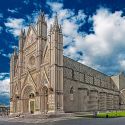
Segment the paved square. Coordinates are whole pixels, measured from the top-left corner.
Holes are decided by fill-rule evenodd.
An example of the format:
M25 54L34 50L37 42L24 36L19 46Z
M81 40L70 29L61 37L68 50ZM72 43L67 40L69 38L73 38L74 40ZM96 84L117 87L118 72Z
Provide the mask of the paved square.
M35 120L31 119L33 120L29 119L31 120L26 119L22 120L24 119L20 120L16 119L0 118L0 125L18 125L16 124L21 125L29 125L27 124L34 125L125 125L125 119L124 117L118 118L74 118L76 117L68 119L64 118L56 118L43 120L39 119Z

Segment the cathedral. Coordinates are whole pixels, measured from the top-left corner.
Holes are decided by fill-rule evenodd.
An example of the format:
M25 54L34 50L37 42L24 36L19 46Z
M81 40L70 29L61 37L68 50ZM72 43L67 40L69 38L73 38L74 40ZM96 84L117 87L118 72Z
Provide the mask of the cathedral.
M47 23L43 11L39 16L36 25L30 25L26 34L24 30L21 30L19 37L19 46L18 53L15 49L11 57L10 62L10 114L24 114L61 113L77 112L92 111L98 111L117 110L125 108L125 78L123 72L115 76L109 76L71 59L63 55L63 36L62 29L61 25L59 25L57 16L56 15L52 25L49 32L47 34Z

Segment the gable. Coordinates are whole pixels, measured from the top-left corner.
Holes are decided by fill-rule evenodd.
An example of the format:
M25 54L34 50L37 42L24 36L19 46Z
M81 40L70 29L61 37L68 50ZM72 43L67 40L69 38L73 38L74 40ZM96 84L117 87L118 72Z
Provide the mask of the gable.
M36 79L37 78L33 77L33 76L29 70L30 69L27 69L27 73L24 80L23 79L22 88L23 90L24 86L28 85L26 84L30 84L35 87L36 87L36 81L35 83Z
M35 42L36 42L37 38L37 36L36 29L32 26L30 26L27 33L26 38L26 39L24 47L25 48L29 46Z

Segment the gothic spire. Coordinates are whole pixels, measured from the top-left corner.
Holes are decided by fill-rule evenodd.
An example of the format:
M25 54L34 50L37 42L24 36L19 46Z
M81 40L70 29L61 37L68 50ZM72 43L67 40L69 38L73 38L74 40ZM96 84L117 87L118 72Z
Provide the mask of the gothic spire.
M25 29L21 29L20 34L19 36L21 37L19 38L23 37L24 39L25 35Z
M38 22L41 21L45 21L45 15L43 11L40 11L40 14L38 18Z
M15 46L14 51L13 55L15 55L13 56L17 55L17 50Z
M58 21L57 12L54 19L54 25L58 25Z
M23 37L24 33L22 28L21 30L20 35L20 37Z
M60 33L62 33L62 26L60 24L59 27Z
M24 38L26 38L26 32L24 28L23 33Z
M53 28L51 23L50 28L49 34L50 33L52 32L52 28Z

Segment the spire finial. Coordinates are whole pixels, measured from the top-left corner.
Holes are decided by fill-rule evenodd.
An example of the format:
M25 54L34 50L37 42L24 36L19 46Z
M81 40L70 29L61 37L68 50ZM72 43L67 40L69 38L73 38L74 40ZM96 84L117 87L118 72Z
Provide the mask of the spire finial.
M25 36L25 28L23 31L23 35Z
M50 29L49 33L53 32L52 31L52 24L50 25Z
M44 16L44 11L40 10L40 15L43 16Z
M40 9L40 14L38 18L38 21L45 21L45 16L43 11L41 10Z
M57 12L56 12L54 21L54 25L58 25L58 19Z
M59 25L60 33L62 33L62 27L63 26Z
M24 33L24 31L21 27L20 36L21 37L22 37Z
M17 50L15 46L14 51L14 55L17 55Z

